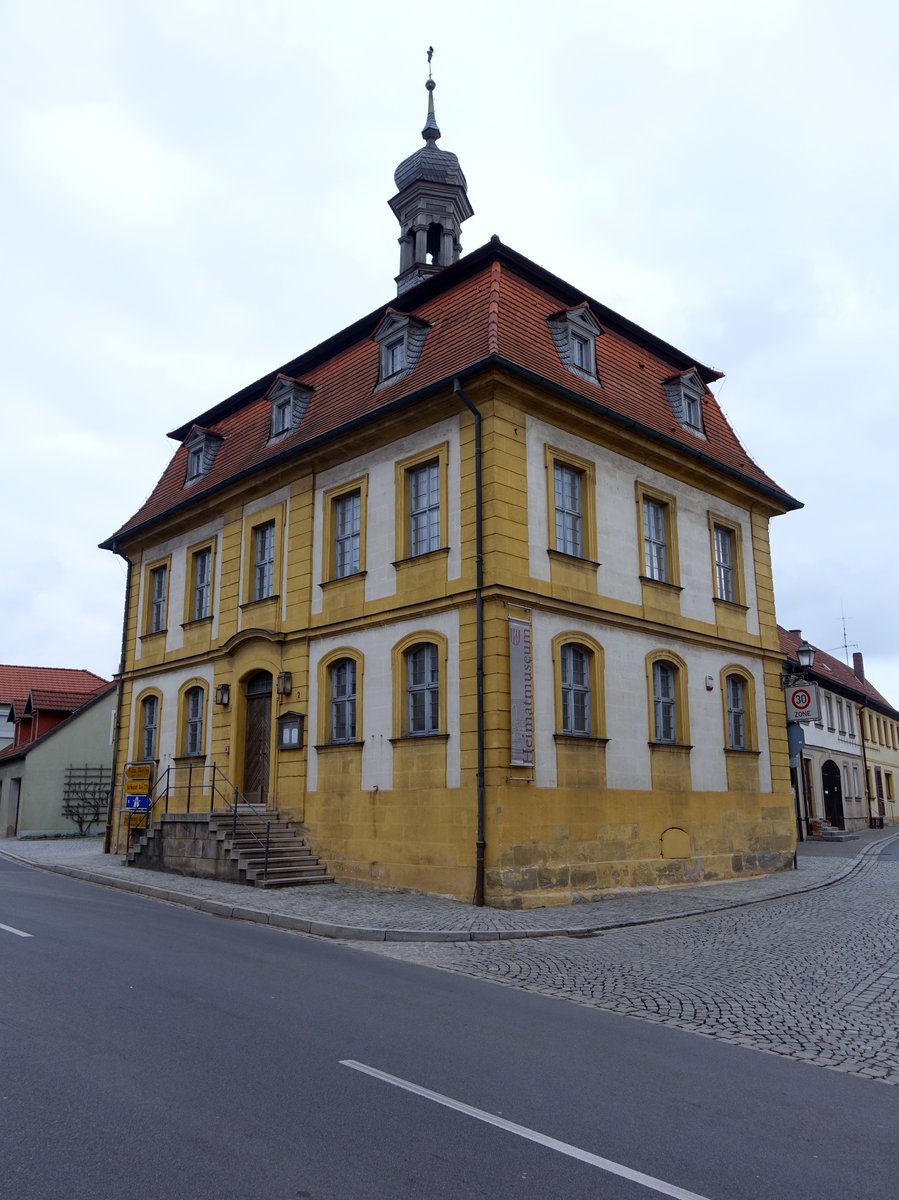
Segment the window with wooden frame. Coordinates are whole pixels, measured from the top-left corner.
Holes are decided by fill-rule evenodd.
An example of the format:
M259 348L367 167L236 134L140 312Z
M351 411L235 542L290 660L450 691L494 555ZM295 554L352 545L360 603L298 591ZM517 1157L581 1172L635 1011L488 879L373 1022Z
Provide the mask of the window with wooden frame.
M323 498L323 547L322 580L327 581L344 579L364 572L367 516L367 476L325 491Z
M657 651L647 658L647 682L649 705L650 742L659 745L689 746L689 715L686 665L681 658L670 651Z
M558 736L581 738L604 739L603 664L603 649L595 640L582 633L565 633L553 638L553 663L555 675L556 711L555 725Z
M657 583L679 585L679 559L676 532L676 506L674 497L637 483L636 492L641 553L642 578Z
M709 520L715 600L730 604L745 605L745 591L743 575L741 529L739 524L710 513Z
M158 738L160 725L161 705L159 694L154 691L143 695L138 701L137 758L141 760L149 761L158 759Z
M144 636L164 633L167 627L168 593L170 570L170 559L150 564L145 573L145 590L143 632Z
M448 443L396 463L397 510L396 525L397 556L399 561L421 557L427 554L446 549L448 545L448 505L447 478Z
M245 516L242 558L242 587L243 605L275 599L280 594L283 571L283 548L284 504L275 504Z
M720 680L723 710L725 749L736 751L756 751L758 747L758 729L756 717L755 680L751 672L742 666L730 665L721 670Z
M204 684L192 683L182 688L179 696L180 706L180 739L179 752L181 757L195 758L205 756L205 742L206 688Z
M317 669L318 689L317 750L332 745L360 745L362 738L361 718L364 669L364 657L353 647L340 647L330 652L320 660Z
M192 622L206 620L212 616L213 604L214 543L210 541L188 549L188 584L185 595L185 609L184 618L185 624Z
M550 549L556 553L596 563L597 554L596 535L596 496L595 465L588 460L564 453L547 445L545 451L550 538Z
M393 648L394 720L394 737L399 738L411 738L431 736L446 736L446 687L447 641L442 635L425 631L405 638Z

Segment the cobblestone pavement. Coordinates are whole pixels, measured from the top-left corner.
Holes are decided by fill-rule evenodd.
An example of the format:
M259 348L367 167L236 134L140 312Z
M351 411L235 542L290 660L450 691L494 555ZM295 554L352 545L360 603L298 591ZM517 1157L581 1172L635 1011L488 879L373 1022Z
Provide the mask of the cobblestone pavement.
M500 941L441 944L367 944L358 948L487 979L616 1012L899 1085L899 862L880 862L872 852L860 860L851 874L835 886L764 903L652 925L613 929L592 937L557 936L534 941Z
M602 899L586 903L516 911L476 907L453 899L412 892L345 884L267 890L128 867L119 856L104 855L97 839L46 839L0 842L1 854L49 869L213 911L219 915L241 917L328 936L354 936L375 940L501 938L544 936L560 931L597 929L662 920L744 904L825 885L852 868L852 857L800 857L799 869L715 884L630 890L605 895ZM852 855L877 849L857 840L847 844Z

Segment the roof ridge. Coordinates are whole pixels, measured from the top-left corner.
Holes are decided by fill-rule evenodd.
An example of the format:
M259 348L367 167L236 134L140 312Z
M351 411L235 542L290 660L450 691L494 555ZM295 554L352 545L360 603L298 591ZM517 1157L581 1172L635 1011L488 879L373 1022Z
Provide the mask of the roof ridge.
M488 307L488 354L499 354L499 322L501 267L500 262L496 260L491 264L490 279L490 287Z

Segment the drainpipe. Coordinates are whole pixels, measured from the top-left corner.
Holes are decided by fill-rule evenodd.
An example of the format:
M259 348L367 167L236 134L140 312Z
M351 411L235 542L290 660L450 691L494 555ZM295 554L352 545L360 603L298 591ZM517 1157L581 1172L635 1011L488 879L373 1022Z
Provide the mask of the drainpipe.
M867 709L865 705L859 705L859 733L862 753L864 788L868 812L868 824L871 829L876 828L872 805L873 798L869 785L869 776L866 751L865 723L864 719Z
M477 748L477 804L476 871L473 904L479 907L484 906L485 860L485 744L484 715L484 645L483 622L483 516L482 493L482 420L480 412L465 393L457 376L453 384L455 394L474 416L475 452L476 580L475 598L476 628Z
M127 568L119 675L111 775L111 788L108 804L106 828L104 838L104 853L110 853L112 836L114 803L116 786L123 700L128 622L132 581L132 562L114 545L112 551L127 563Z

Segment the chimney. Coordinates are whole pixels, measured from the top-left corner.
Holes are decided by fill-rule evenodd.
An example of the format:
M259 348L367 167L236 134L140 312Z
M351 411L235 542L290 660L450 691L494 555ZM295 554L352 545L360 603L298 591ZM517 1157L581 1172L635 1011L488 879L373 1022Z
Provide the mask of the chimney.
M866 682L865 678L863 656L861 652L853 652L853 672L860 681L864 683Z

